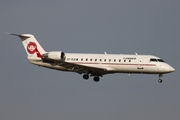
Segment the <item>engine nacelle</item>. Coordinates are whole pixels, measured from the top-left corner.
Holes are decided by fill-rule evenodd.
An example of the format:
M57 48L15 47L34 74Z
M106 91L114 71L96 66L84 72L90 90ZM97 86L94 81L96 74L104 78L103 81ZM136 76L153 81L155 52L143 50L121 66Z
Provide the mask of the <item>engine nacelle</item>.
M66 56L65 58L65 53L61 51L58 52L54 51L56 52L52 52L46 53L42 55L44 59L48 59L61 60L65 60Z

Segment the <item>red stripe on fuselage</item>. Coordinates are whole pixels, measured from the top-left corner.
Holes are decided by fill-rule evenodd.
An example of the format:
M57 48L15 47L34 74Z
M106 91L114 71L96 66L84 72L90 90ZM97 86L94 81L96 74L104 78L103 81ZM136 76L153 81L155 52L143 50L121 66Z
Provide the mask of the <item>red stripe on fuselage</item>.
M116 63L100 63L96 62L98 63L92 62L72 62L70 63L79 64L97 64L110 65L126 65L139 66L139 65L144 66L156 66L156 64L130 64Z

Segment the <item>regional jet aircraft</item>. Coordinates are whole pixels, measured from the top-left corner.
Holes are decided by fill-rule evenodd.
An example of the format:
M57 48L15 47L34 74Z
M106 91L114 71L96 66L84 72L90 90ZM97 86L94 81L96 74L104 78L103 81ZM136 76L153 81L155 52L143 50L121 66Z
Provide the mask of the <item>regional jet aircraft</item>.
M151 55L138 55L137 53L133 55L125 54L107 54L106 52L103 54L93 54L71 53L66 53L62 51L54 51L46 52L41 46L32 34L16 34L8 33L8 34L16 36L18 36L21 40L27 54L27 57L30 63L40 66L52 69L54 69L62 71L75 72L81 74L83 74L83 77L86 81L90 76L94 76L93 81L98 82L103 75L117 73L126 73L131 74L135 73L144 74L158 74L159 76L158 82L162 84L162 79L160 78L164 75L162 74L170 73L175 71L175 69L165 62L165 61L158 57Z

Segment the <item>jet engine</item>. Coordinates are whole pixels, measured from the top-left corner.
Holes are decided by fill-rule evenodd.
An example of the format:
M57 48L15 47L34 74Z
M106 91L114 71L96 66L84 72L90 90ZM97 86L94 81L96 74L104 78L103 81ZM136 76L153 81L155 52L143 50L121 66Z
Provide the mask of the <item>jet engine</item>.
M59 60L65 60L66 56L65 58L65 53L61 51L55 52L57 51L53 52L49 52L42 55L44 59L48 59Z

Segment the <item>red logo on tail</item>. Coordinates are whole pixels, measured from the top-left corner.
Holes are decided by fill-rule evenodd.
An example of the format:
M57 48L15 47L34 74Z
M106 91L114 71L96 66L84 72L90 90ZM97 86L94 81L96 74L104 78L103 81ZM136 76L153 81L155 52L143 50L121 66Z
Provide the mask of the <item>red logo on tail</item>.
M30 42L27 46L27 50L29 54L34 54L36 51L37 57L43 58L42 57L42 56L38 50L37 47L36 43L32 42Z
M29 54L34 54L36 52L37 46L34 42L30 42L27 46L27 50Z

